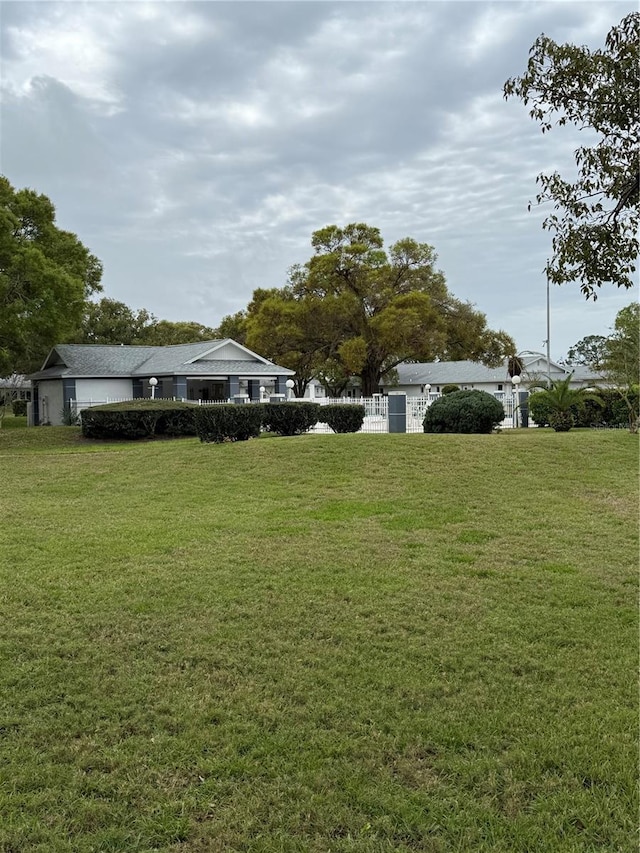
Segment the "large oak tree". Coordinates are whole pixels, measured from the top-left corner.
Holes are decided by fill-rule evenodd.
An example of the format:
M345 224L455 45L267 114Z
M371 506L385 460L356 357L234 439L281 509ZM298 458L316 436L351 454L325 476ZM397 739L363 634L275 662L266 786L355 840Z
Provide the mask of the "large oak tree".
M433 247L406 237L385 250L378 228L355 222L342 228L332 225L314 232L312 239L313 255L306 264L293 267L287 287L270 291L256 291L244 319L248 346L297 372L296 393L301 394L311 377L318 377L336 389L342 388L351 375L359 376L364 396L377 392L382 378L405 360L474 359L494 366L516 350L513 340L507 334L487 329L485 316L468 303L456 299L448 291L443 273L435 268L436 256Z

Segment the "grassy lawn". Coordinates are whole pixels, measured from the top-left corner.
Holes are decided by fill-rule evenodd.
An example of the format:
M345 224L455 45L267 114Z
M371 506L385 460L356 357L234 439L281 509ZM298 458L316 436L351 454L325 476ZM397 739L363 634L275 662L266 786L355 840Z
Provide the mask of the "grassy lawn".
M191 439L134 444L88 444L73 427L0 431L2 491L0 569L0 845L2 853L273 851L426 851L432 853L459 851L637 851L638 439L622 431L518 431L489 436L361 435L276 438L213 447Z

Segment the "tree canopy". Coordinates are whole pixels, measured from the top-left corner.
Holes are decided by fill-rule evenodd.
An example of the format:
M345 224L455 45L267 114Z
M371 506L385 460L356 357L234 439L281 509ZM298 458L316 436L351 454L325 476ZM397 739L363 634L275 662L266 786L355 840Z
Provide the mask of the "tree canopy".
M15 372L27 373L39 366L51 346L68 338L80 327L87 298L101 289L102 264L80 241L75 234L59 229L55 223L55 207L48 198L29 189L15 190L5 176L0 176L0 376Z
M156 318L145 309L134 311L125 303L106 297L97 302L87 302L84 311L80 331L74 338L74 342L79 343L126 345L140 343L146 331L152 323L156 322Z
M598 288L607 282L625 288L633 287L638 254L640 155L640 13L635 12L628 15L608 32L604 49L591 50L587 47L557 43L542 33L531 48L526 74L508 80L504 86L505 98L516 96L530 107L530 116L540 124L543 133L551 130L553 117L557 126L572 124L581 129L590 129L597 136L594 144L580 146L575 152L577 175L573 180L566 180L557 173L538 175L541 190L537 196L538 205L550 201L554 210L544 220L543 227L552 233L552 256L546 267L547 279L557 284L579 282L582 293L588 298L596 298Z
M428 360L438 357L451 360L468 358L494 365L516 350L514 342L506 333L488 330L485 317L470 304L454 298L447 289L443 273L435 268L436 257L433 247L406 237L385 250L378 228L355 222L342 228L332 224L312 234L313 256L305 264L292 267L287 285L281 289L257 290L242 319L247 346L296 371L296 394L301 395L312 377L317 377L335 391L342 390L351 375L359 375L364 396L377 392L381 378L404 360Z
M566 361L567 365L583 365L591 367L597 370L601 367L606 354L607 338L602 335L588 335L579 341L568 350Z
M194 321L171 321L163 320L157 321L154 317L153 322L144 327L136 343L148 345L161 346L173 345L211 340L216 339L216 330Z

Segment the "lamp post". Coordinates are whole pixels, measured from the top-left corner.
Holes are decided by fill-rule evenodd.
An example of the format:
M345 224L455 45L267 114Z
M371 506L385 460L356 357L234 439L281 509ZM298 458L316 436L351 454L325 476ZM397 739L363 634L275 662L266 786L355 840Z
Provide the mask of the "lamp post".
M260 386L259 390L260 396L260 402L264 401L266 393L266 389L265 386Z
M513 424L514 428L518 428L518 413L517 408L519 401L518 396L518 392L521 381L520 375L515 375L512 377L513 391Z
M158 379L154 377L151 377L148 384L151 388L151 399L155 399L155 393L156 387L158 384Z
M288 379L285 384L287 389L287 399L291 400L294 386L295 382L291 379Z

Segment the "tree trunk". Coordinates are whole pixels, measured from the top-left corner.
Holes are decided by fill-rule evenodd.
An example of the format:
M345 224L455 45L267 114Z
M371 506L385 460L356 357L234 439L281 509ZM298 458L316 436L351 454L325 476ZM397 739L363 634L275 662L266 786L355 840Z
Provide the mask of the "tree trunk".
M293 390L296 398L300 398L304 397L305 392L308 386L310 379L306 378L297 378L297 376L294 380L294 386Z
M374 367L366 366L360 375L361 385L361 392L363 397L370 397L379 392L380 373L378 369Z

